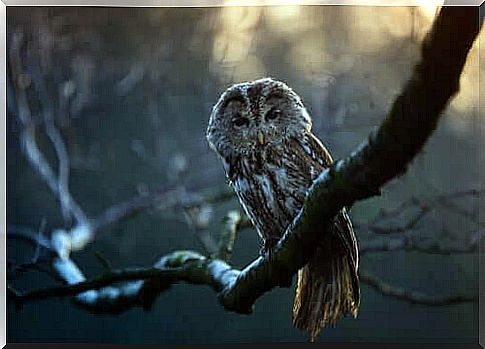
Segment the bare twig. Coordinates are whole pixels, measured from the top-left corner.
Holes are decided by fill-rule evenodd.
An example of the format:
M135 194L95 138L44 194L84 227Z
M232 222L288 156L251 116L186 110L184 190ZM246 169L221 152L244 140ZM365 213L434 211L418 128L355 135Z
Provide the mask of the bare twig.
M37 263L38 260L40 255L41 245L39 244L37 244L35 248L35 251L33 256L31 259L31 263L33 264ZM41 226L39 228L38 233L39 239L42 239L44 231L46 224L46 220L44 217L41 222Z
M31 301L53 297L76 296L75 301L78 305L82 306L92 311L119 312L134 306L147 308L161 291L165 290L172 284L183 281L194 284L200 284L209 286L218 292L232 283L239 272L220 260L209 259L193 251L177 251L161 258L153 267L145 268L128 269L113 271L93 280L87 281L72 261L57 259L55 263L59 272L64 273L69 285L22 292L9 285L10 294L14 301L21 304ZM107 287L119 282L124 282L120 287Z
M376 234L390 234L403 233L411 230L415 228L418 223L423 219L430 210L427 206L422 206L416 215L409 220L404 225L395 227L385 227L374 224L370 225L367 225L364 227Z
M235 240L237 236L237 232L242 221L241 215L238 210L233 210L228 212L224 218L223 227L219 241L218 251L215 257L229 263L232 253Z
M74 200L69 191L69 156L61 135L54 123L54 108L47 93L47 89L38 64L31 62L30 67L30 74L25 74L20 57L20 53L23 37L21 33L17 33L12 36L9 61L11 69L19 118L23 127L21 138L25 155L32 165L34 169L45 180L49 187L61 204L62 211L66 221L68 221L68 212L76 218L77 224L69 230L59 229L52 234L52 245L62 257L67 257L71 251L81 250L90 242L94 240L96 234L111 225L145 210L152 208L166 209L179 207L183 209L208 203L230 199L235 195L227 190L215 192L203 197L198 194L174 190L170 191L160 190L146 196L138 196L109 208L99 216L93 219L88 218L82 209ZM25 91L28 79L32 79L41 103L47 135L53 144L59 161L59 178L54 172L43 154L37 145L35 137L36 126L32 118ZM211 252L215 249L215 243Z
M43 111L46 134L53 145L58 159L58 193L60 200L62 214L67 225L70 225L70 217L71 213L76 219L78 223L86 220L86 216L77 204L72 202L73 200L69 190L70 162L68 152L65 144L59 131L55 125L54 118L54 108L51 101L47 93L47 88L38 64L31 63L31 73L33 84L39 97Z
M398 299L407 303L424 305L429 306L439 306L450 305L460 303L478 303L478 295L456 295L452 296L430 295L391 285L375 276L365 272L361 271L359 275L360 280L373 288L378 292L385 296Z
M459 241L452 245L446 245L437 237L433 239L422 239L418 237L415 230L417 223L423 219L427 212L434 209L439 205L443 205L443 202L449 203L462 198L476 197L485 192L485 189L469 189L443 193L423 198L412 197L408 200L403 201L397 208L390 210L381 210L379 214L368 224L354 224L362 232L366 230L376 234L387 235L400 232L399 236L390 236L383 238L374 238L361 242L359 251L363 255L369 253L394 251L398 250L413 251L424 253L446 255L466 253L474 253L478 252L479 246L479 242L483 234L479 232L472 234L468 241L462 243ZM406 210L418 207L418 211L406 224L395 227L385 227L383 223L377 224L379 222L401 214ZM454 209L457 205L453 204L453 206L446 204L448 209L460 214L462 214ZM464 216L476 222L476 217L468 215Z
M30 261L23 263L15 263L14 261L10 260L7 261L7 270L9 274L8 279L14 279L19 275L31 271L37 271L45 273L51 276L54 276L52 272L44 268L43 268L42 264L50 262L50 258L46 256L40 256L34 261ZM58 279L57 281L63 281Z
M413 251L430 254L436 254L445 255L467 253L476 253L479 249L479 243L484 233L476 232L478 233L472 235L470 239L463 245L445 246L441 244L439 240L431 239L422 241L412 234L406 234L378 239L374 239L361 243L359 250L361 255L378 252L385 252L401 250L409 251Z
M85 281L69 285L49 288L39 289L22 294L17 291L17 301L27 302L31 300L38 300L53 297L75 296L86 291L94 290L98 290L103 287L114 284L121 281L142 280L156 277L169 278L187 271L192 265L188 264L180 268L174 268L160 269L156 268L136 269L136 268L120 270L119 271L113 270L111 273L89 281Z
M52 245L50 240L44 236L39 234L30 228L14 225L9 224L7 227L7 236L10 240L11 238L17 239L24 240L30 243L35 247L40 246L52 252L54 252Z
M25 91L27 83L22 81L30 78L23 70L20 58L20 52L23 36L21 33L14 33L10 43L9 58L10 66L12 70L12 76L19 118L23 127L21 135L22 148L25 154L35 171L39 173L62 206L67 208L77 219L79 223L87 222L87 218L85 214L78 204L74 200L64 184L60 184L57 177L46 159L37 146L35 138L36 126L32 118ZM63 157L67 153L63 147L63 143L58 143L58 149ZM66 167L65 163L63 163L62 167ZM54 137L58 142L58 139Z
M424 208L422 207L430 208L437 204L466 197L478 197L485 192L485 189L479 188L471 188L473 189L462 190L445 193L422 198L418 198L414 196L407 200L402 201L395 209L381 209L378 215L368 223L368 226L372 226L379 222L389 218L394 217L411 208L418 207ZM354 224L354 226L361 226L361 224Z
M234 195L229 196L226 191L212 194L206 198L191 194L174 191L170 192L159 191L147 196L136 197L125 202L109 208L97 218L89 219L81 208L73 199L68 189L69 171L69 157L64 143L61 136L54 123L53 108L47 95L45 87L39 68L35 65L31 68L36 88L42 103L47 134L54 145L59 162L59 179L56 175L37 145L35 138L36 126L32 119L25 92L26 87L21 84L19 80L21 76L27 76L23 71L20 55L20 51L22 40L22 34L13 34L10 52L10 65L12 69L18 114L23 126L22 137L26 157L45 181L60 203L64 213L68 211L77 219L77 225L67 231L61 229L55 232L52 237L52 245L62 256L67 257L71 251L81 250L90 242L94 240L96 233L109 226L144 210L157 207L164 208L186 207L200 205L204 200L208 202L226 199Z
M107 229L111 226L142 212L154 208L166 210L179 207L183 209L207 203L221 202L235 197L233 193L229 193L227 189L217 191L213 191L205 196L194 193L181 193L177 190L167 191L161 189L146 196L137 196L122 203L113 205L107 209L97 217L89 220L88 224L79 224L68 230L59 229L54 231L50 240L39 236L29 228L12 225L8 226L8 238L14 238L27 240L34 244L34 246L40 245L45 248L50 249L63 257L67 258L72 251L78 251L83 249L88 243L93 241L98 233ZM214 242L214 247L209 254L216 250L216 245Z
M187 208L200 205L204 203L211 203L222 202L234 198L234 193L230 192L226 189L213 190L212 192L204 196L199 194L183 192L175 190L158 189L145 196L139 196L126 200L127 201L112 206L107 209L95 219L91 223L95 232L101 231L113 224L118 223L124 219L131 217L148 209L154 208L164 210L178 208Z
M198 208L192 208L184 211L185 218L184 222L188 224L189 228L193 233L195 238L200 244L206 256L211 256L216 252L217 248L217 244L215 240L209 231L205 228L198 227L193 221L193 219L198 219L191 217L191 214L198 215L192 211L198 211ZM187 211L191 212L190 215Z

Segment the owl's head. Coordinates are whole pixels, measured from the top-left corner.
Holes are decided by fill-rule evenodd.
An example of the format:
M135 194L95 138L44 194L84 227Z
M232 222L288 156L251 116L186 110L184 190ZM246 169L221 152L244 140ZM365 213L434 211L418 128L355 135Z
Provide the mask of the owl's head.
M255 151L260 151L269 146L273 146L283 142L288 137L298 137L311 130L311 119L300 98L292 89L282 82L267 78L236 84L227 89L222 95L212 110L207 131L207 139L211 147L224 159L236 156L239 157L247 155Z

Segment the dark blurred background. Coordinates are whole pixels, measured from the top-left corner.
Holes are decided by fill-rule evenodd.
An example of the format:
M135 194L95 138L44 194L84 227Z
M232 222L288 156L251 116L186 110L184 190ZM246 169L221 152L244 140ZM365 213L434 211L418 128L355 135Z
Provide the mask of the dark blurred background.
M226 186L221 164L205 143L205 131L211 108L223 90L233 83L268 76L287 82L303 99L314 120L314 131L337 158L348 155L382 119L419 56L419 44L432 23L437 8L330 6L277 6L269 7L179 8L20 8L8 7L8 36L21 31L39 59L47 93L55 108L55 121L67 145L71 163L70 190L88 215L97 215L110 205L161 187L211 192ZM8 342L196 343L306 341L306 337L290 324L294 289L277 289L261 297L250 317L223 311L211 289L181 283L161 295L150 312L134 309L118 315L94 315L76 307L66 299L53 299L26 304L19 312L10 303L7 316ZM461 91L448 108L436 132L406 174L385 186L382 197L358 203L350 210L360 242L372 234L358 228L378 215L381 208L392 208L413 197L424 197L480 187L479 148L483 123L478 114L478 47L476 43L469 57L461 82ZM324 329L319 341L474 342L478 335L478 303L425 307L386 297L363 284L360 317L341 319L335 328ZM163 254L179 249L201 250L193 231L181 212L150 210L111 228L73 257L88 277L99 275L103 270L94 253L100 252L115 268L151 265ZM476 294L478 287L478 259L476 253L443 255L403 251L366 254L360 266L392 284L431 295ZM37 228L44 220L47 232L66 225L58 205L51 192L25 159L18 138L22 127L14 106L15 97L9 89L7 128L7 223ZM475 196L451 200L459 209L436 205L413 230L416 235L463 245L478 226L479 202ZM244 230L236 241L233 263L242 268L257 256L260 246L255 231ZM207 230L217 235L224 213L240 206L236 200L206 206ZM42 273L27 273L13 280L21 290L53 285L51 279ZM20 261L30 258L33 248L21 242L8 240L8 259ZM55 153L41 130L37 135L37 142L55 168ZM41 109L35 95L28 94L34 118ZM398 227L410 219L404 215L387 224Z

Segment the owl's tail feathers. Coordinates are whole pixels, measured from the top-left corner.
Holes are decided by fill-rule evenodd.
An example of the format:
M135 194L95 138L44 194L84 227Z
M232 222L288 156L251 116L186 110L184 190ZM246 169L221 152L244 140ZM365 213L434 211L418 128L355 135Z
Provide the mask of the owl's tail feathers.
M323 327L328 324L333 326L341 316L350 313L356 318L360 302L360 289L357 269L347 255L326 253L318 248L314 259L298 272L298 280L293 312L293 323L296 328L309 332L313 342Z

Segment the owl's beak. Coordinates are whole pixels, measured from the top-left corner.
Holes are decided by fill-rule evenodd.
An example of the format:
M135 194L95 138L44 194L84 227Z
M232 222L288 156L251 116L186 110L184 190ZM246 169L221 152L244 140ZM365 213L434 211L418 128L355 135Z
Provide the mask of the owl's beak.
M258 141L261 144L259 145L264 145L264 135L262 131L260 130L258 130L258 135L257 133Z

